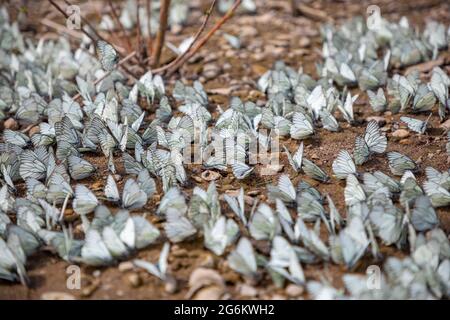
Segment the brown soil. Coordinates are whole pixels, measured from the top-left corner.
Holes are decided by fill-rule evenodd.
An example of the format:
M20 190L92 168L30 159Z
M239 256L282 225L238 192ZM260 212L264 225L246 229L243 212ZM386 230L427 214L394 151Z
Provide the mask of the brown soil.
M256 80L278 60L283 60L294 68L302 68L308 73L315 75L315 63L319 58L317 51L320 47L319 30L320 23L305 17L292 17L288 1L260 0L257 15L237 14L220 30L241 37L242 46L240 50L232 49L220 34L215 35L192 61L181 69L180 75L174 76L166 82L168 87L181 77L186 80L200 79L207 90L220 89L226 94L209 94L212 112L217 104L225 108L231 95L239 96L244 100L256 101L265 97L256 88ZM129 273L121 273L117 267L100 268L100 276L95 268L82 266L83 288L97 287L88 294L82 290L67 290L66 285L66 263L49 252L42 252L29 259L28 271L32 284L30 288L0 281L0 299L39 299L43 293L51 291L68 292L78 298L103 299L185 299L188 288L187 282L191 272L209 260L225 279L230 298L241 299L236 285L245 281L227 267L223 257L217 257L202 247L202 238L173 246L169 260L171 272L178 281L178 291L174 294L165 293L164 283L143 271L137 271L144 282L137 289L130 286L127 280ZM313 1L306 4L318 9L323 10L338 23L353 15L364 15L368 4L380 5L382 15L395 21L405 14L412 24L422 26L427 19L434 19L449 24L450 4L446 1L423 0L419 1ZM411 134L399 144L390 134L400 126L399 115L381 114L386 120L386 130L389 142L388 151L395 150L410 156L419 162L421 171L416 175L421 183L424 178L424 170L427 165L440 170L448 170L448 156L445 150L446 137L439 128L440 124L435 110L430 125L433 129L424 135ZM375 115L368 106L366 94L362 93L358 99L355 118L362 121L351 128L340 118L341 131L334 134L320 128L313 139L305 141L305 156L315 162L331 175L331 164L340 149L352 150L355 137L364 131L365 125L362 120ZM277 176L259 176L257 167L257 175L242 182L233 179L232 174L224 175L216 181L219 191L236 190L243 186L246 192L260 190L259 199L266 199L265 184L276 180ZM289 174L295 183L304 178L322 192L330 194L342 214L344 212L343 191L345 184L334 179L328 184L318 183L301 174L296 174L288 164L286 157L282 155L283 172ZM330 264L304 265L307 280L327 278L337 287L342 287L341 275L348 271L343 267ZM197 30L199 20L210 1L195 1L187 27L178 34L168 34L168 40L176 44ZM107 168L104 158L91 155L86 158L100 168L95 178L80 182L86 184L100 195L107 176ZM259 299L268 299L287 296L284 289L276 289L267 275L256 285ZM208 182L200 182L201 166L188 166L189 181L185 191L189 195L196 184L206 189ZM375 157L359 170L389 172L386 157ZM159 243L139 252L136 257L152 261L157 261L164 238ZM147 212L152 222L162 228L162 223L151 217L163 193L158 185L160 193L151 200L142 212ZM450 215L449 208L438 209L442 225L446 233L450 233ZM222 70L212 79L206 79L202 74L205 64L214 64ZM351 272L363 273L368 264L382 264L368 257ZM403 256L407 254L392 247L382 247L383 256ZM282 141L292 152L297 147L298 141L287 139ZM450 52L443 52L444 66L449 72ZM267 253L267 244L254 242L258 251ZM126 176L118 156L115 163L120 175ZM39 35L45 33L50 37L49 31L36 23ZM103 1L90 1L93 6L101 8ZM222 211L230 215L230 209L222 202ZM170 56L169 52L164 52L163 60ZM53 19L57 20L59 15L53 14ZM418 115L423 120L428 115ZM228 94L230 86L234 89Z

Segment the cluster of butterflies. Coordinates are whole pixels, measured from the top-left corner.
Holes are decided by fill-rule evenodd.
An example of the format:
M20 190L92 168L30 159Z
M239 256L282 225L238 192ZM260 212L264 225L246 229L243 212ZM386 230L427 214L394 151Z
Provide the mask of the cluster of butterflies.
M363 68L355 80L377 69L381 75L377 84L366 88L374 90L387 82L399 104L398 111L429 112L437 100L444 110L448 107L448 76L439 68L433 69L430 84L422 84L416 74L387 78L387 71L398 41L391 23L386 28L394 34L389 42L392 53L380 61L376 61L379 38L362 32L357 41L367 43L354 60L344 57L356 44L341 47L354 25L344 25L341 30L327 29L324 50L326 75L317 81L302 72L298 73L280 61L258 80L258 87L269 96L267 104L262 106L233 96L226 111L217 106L217 117L210 114L207 94L199 81L189 86L177 81L169 98L162 79L148 71L131 87L126 85L123 77L117 70L118 54L110 44L100 41L95 44L99 60L92 56L93 46L84 44L73 55L66 41L40 41L36 47L18 32L17 23L10 23L3 8L0 15L2 41L0 45L0 111L3 117L11 115L24 124L39 123L39 131L30 136L22 131L4 129L0 151L0 278L29 284L26 268L28 258L44 247L69 262L98 266L108 266L133 257L136 251L167 238L157 263L133 259L134 264L164 281L169 281L168 257L171 243L183 242L201 236L205 247L218 256L226 255L229 267L244 276L257 281L265 271L279 287L287 281L306 286L310 294L317 298L346 298L346 294L332 287L325 279L321 282L307 280L302 269L303 264L336 263L352 270L369 254L377 261L381 258L380 245L394 245L411 253L407 259L387 258L384 269L382 290L375 292L366 289L364 276L345 275L343 280L349 296L364 298L396 297L411 298L441 298L450 296L450 243L440 225L435 208L450 205L450 172L442 172L430 167L426 168L426 180L421 187L414 176L419 166L408 156L393 151L386 154L391 172L398 180L380 171L362 172L356 168L387 151L387 139L375 121L369 122L363 134L357 137L353 151L341 150L332 164L333 177L346 181L344 196L347 215L341 215L331 197L323 194L303 179L295 187L288 175L280 174L277 185L267 185L268 203L256 200L249 206L243 187L234 195L219 193L213 181L206 190L196 185L188 197L183 190L188 181L186 167L192 157L199 157L204 169L232 172L236 179L245 179L255 173L255 167L248 165L255 144L267 151L272 149L272 136L288 136L299 141L315 136L318 125L329 131L340 131L336 111L351 125L358 123L352 110L356 98L346 88L340 90L332 84L350 86L357 81L348 82L357 60ZM285 146L285 152L294 171L326 184L332 179L322 168L303 157L303 141L292 155ZM90 177L99 178L97 165L91 163L94 153L107 161L108 173L101 190L88 188L86 183ZM156 192L159 181L164 193L154 213L163 223L163 231L145 219L150 209L145 206ZM411 130L424 134L427 123L413 118L401 117ZM69 206L74 210L77 232L84 233L84 239L77 236L65 214ZM127 175L119 186L116 167L119 158ZM426 30L424 39L441 50L440 40ZM271 243L267 252L254 250L255 240ZM150 118L139 104L143 99L156 110ZM381 94L368 91L371 106L376 99L381 112ZM93 80L106 72L111 73L96 85ZM70 98L77 92L81 95L81 103ZM177 103L177 114L172 108L174 99ZM142 214L129 214L139 210Z
M318 73L325 77L331 78L341 86L348 85L348 86L359 85L361 90L373 90L386 84L388 66L405 67L436 58L439 51L447 48L450 37L450 29L446 29L444 25L432 20L427 22L424 31L420 33L410 25L406 17L402 17L399 22L390 22L380 16L375 26L369 26L362 17L356 17L338 26L328 24L321 27L321 31L323 42L322 54L324 62L317 65ZM379 52L383 52L383 59L378 59Z

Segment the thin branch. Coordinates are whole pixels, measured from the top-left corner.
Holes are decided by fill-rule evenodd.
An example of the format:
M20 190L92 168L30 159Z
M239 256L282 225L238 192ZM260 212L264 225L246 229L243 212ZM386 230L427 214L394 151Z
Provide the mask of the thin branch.
M185 57L189 52L195 43L196 43L206 27L207 24L215 6L217 0L213 0L212 4L208 10L205 15L201 26L194 36L194 38L187 49L184 52L171 62L165 66L159 69L165 68L162 70L165 70L169 68L177 63Z
M108 3L110 7L113 19L120 29L122 33L122 37L125 37L125 40L127 45L127 49L128 51L132 51L132 46L130 40L124 27L122 23L118 17L117 13L113 5L111 0L108 0Z
M159 27L158 31L154 50L152 58L152 63L155 67L159 65L159 62L161 54L162 49L164 45L165 35L167 27L169 9L170 5L170 0L161 0Z
M296 0L290 0L291 12L293 16L297 16L299 12L298 11Z
M141 37L141 33L140 16L139 12L140 8L140 1L138 0L137 2L136 19L137 23L136 27L137 37L136 35L137 41L136 48L139 64L142 64L142 54Z
M177 70L197 52L201 49L217 30L219 30L222 25L231 18L236 10L239 6L243 0L236 0L233 5L228 11L213 27L210 31L197 42L192 47L182 58L177 61L167 65L161 68L153 70L154 73L159 73L163 71L168 70L168 75L172 74Z
M136 56L136 51L133 51L121 60L118 62L117 67L121 67L124 68L122 65L129 60ZM113 70L106 72L103 76L94 81L93 85L95 86L96 85L101 81L105 79L106 77L110 75ZM81 96L81 94L79 93L75 95L72 99L75 100L79 99Z
M152 11L151 0L146 0L146 4L147 26L148 32L147 51L147 56L151 56L152 54L152 42L151 23L151 17Z
M41 23L42 24L48 27L52 28L61 33L64 33L79 40L81 40L83 38L83 34L75 30L68 29L66 26L56 23L53 21L46 18L45 18L40 21Z
M83 17L84 16L80 14L81 21L88 26L90 30L92 30L97 37L97 38L101 40L106 41L96 30L89 22L88 20ZM72 5L68 0L64 0L64 1L67 6L71 6Z
M306 17L310 18L311 19L326 22L331 22L333 19L324 11L307 6L303 4L301 4L297 6L297 8L298 12Z
M68 19L70 18L68 14L57 4L53 1L55 0L49 0L50 3L62 14L63 14L66 19ZM82 26L81 31L93 41L94 44L97 41L91 36L93 35L89 34Z

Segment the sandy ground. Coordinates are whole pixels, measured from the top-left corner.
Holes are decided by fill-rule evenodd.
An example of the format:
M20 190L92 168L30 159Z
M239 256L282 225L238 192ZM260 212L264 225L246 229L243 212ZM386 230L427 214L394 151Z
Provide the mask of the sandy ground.
M306 72L315 74L314 64L319 58L317 52L320 42L318 31L320 22L302 16L294 18L290 13L288 1L260 1L257 15L237 14L220 31L241 37L242 49L236 50L231 48L220 32L204 47L193 61L182 68L180 73L167 80L169 92L175 80L181 78L189 80L200 79L209 93L210 111L215 111L216 104L226 109L230 95L240 96L243 100L264 101L264 95L256 89L256 80L278 60L283 60L294 68L303 67ZM203 248L202 237L194 241L173 245L169 259L170 269L178 283L175 293L170 293L161 281L142 271L134 270L121 273L117 267L99 268L82 267L82 290L70 290L66 288L66 269L68 264L48 252L41 252L29 259L28 271L32 284L30 288L0 281L0 299L39 299L44 292L66 292L78 298L103 299L186 299L189 277L192 271L201 266L216 268L226 282L226 296L236 299L243 298L241 284L246 282L240 276L228 268L223 257L218 257ZM421 171L416 175L421 183L424 178L424 168L428 165L440 170L448 169L448 157L445 151L446 139L440 126L436 110L431 120L429 133L421 136L411 133L409 137L399 141L392 137L392 132L403 125L399 122L400 115L374 114L370 108L365 94L361 94L355 106L355 118L361 121L351 128L340 118L341 131L334 134L320 128L314 138L305 141L305 156L315 162L331 175L331 163L341 149L352 150L355 137L363 132L365 127L364 119L370 116L382 116L386 122L384 128L389 140L388 151L398 151L410 156L420 164ZM351 15L363 15L369 4L379 4L383 16L395 20L406 14L411 23L421 26L428 19L433 19L449 24L449 4L445 1L422 0L416 1L314 1L307 4L324 11L338 23ZM245 192L258 190L250 196L265 200L267 195L264 186L279 176L258 176L245 182L236 181L230 173L220 177L216 182L220 193L244 187ZM303 174L296 174L288 164L286 157L282 155L283 172L289 174L295 184L303 178L324 193L329 193L340 211L344 213L343 190L345 183L334 179L328 184L320 184L308 178ZM338 287L342 286L341 275L348 271L343 267L330 264L304 265L305 273L308 280L325 277ZM168 34L168 40L176 44L197 30L200 17L208 5L208 1L196 1L190 15L188 26L176 34ZM249 284L257 290L253 297L261 299L287 298L286 290L275 287L266 274L258 284ZM107 168L103 158L90 155L87 159L100 167L95 177L81 182L87 184L100 195L107 176ZM199 185L206 189L208 182L200 179L201 166L189 165L188 169L189 181L185 191L190 194L194 186ZM389 172L386 157L376 157L365 164L360 170ZM157 260L164 239L160 239L159 243L139 252L136 257L152 261ZM147 212L150 220L161 228L163 223L152 216L162 194L159 183L159 191L141 212ZM448 208L438 210L445 233L450 233L450 213ZM368 265L376 263L381 265L383 261L374 262L368 257L350 272L363 273ZM404 256L404 253L392 247L381 247L384 256ZM258 251L267 254L269 249L266 243L253 242ZM285 139L281 141L293 152L299 141ZM450 52L443 52L444 62L442 68L450 69ZM115 164L121 175L126 176L118 157ZM49 30L36 24L38 36ZM230 210L222 201L222 211L231 216ZM102 1L93 1L94 6L101 8ZM168 58L171 53L165 52L163 58ZM300 298L308 298L305 292ZM427 115L418 115L421 120Z

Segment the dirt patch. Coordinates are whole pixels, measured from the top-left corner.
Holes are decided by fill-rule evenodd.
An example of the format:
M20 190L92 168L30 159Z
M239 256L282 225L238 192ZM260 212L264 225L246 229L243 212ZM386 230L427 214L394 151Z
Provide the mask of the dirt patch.
M220 31L241 37L242 49L233 49L219 32L199 53L194 60L182 67L179 74L167 80L166 84L170 89L177 78L189 81L199 79L208 91L225 93L209 95L213 116L217 117L215 106L227 107L230 96L238 96L245 100L264 101L264 96L256 90L256 80L278 60L282 60L294 68L302 68L307 73L315 75L315 62L319 61L319 22L303 17L292 17L287 1L258 1L258 15L239 14L232 18ZM48 252L42 252L29 258L28 271L32 284L30 288L0 281L0 299L39 299L44 292L59 291L71 293L77 298L106 299L185 299L188 288L187 282L192 271L207 262L222 274L230 297L236 299L242 298L236 286L245 280L228 268L222 257L217 257L204 248L202 238L172 246L172 253L179 250L185 254L170 255L169 262L170 270L178 281L177 293L168 293L160 280L142 271L120 272L117 267L101 268L81 267L83 283L97 285L88 295L81 290L68 290L66 284L68 264ZM388 151L398 151L409 156L420 163L421 170L416 176L422 184L425 176L424 170L428 165L442 171L449 169L448 156L445 150L446 138L438 128L425 135L410 134L401 144L392 137L392 132L400 126L400 115L374 114L368 105L366 94L361 93L355 111L358 121L375 115L385 117L385 129L389 140ZM342 119L338 119L343 130L336 133L318 129L314 138L305 141L305 157L313 160L331 176L331 163L341 149L352 150L355 137L364 131L365 125L362 121L355 126L348 126ZM411 5L409 1L384 1L369 1L379 6L384 17L395 20L404 15L408 17L411 24L421 26L428 18L450 24L449 14L450 4L446 1L420 0ZM369 2L351 1L313 1L308 4L315 8L323 10L338 23L355 14L364 15ZM266 199L265 184L276 181L277 176L259 177L237 182L230 173L221 177L216 181L219 193L244 187L245 191L258 190L259 194L251 197ZM294 173L283 154L281 159L284 167L281 173L287 173L295 184L303 178L323 192L330 194L342 214L344 210L343 183L333 178L329 184L318 183L301 174ZM316 265L303 265L307 280L326 278L337 287L342 287L341 276L348 271L342 266L321 263ZM105 158L87 154L86 159L99 168L94 177L81 182L93 189L100 195L108 173ZM194 4L188 26L178 34L168 34L168 40L176 44L194 33L198 27L196 23L209 2L201 1ZM270 299L276 296L286 297L284 289L277 289L267 275L256 286L259 299ZM187 169L189 181L184 191L189 195L196 184L206 189L208 182L196 182L203 170L200 166L190 165ZM158 192L140 212L146 212L151 221L161 228L162 224L152 216L162 195L161 185L158 181ZM360 170L371 172L377 170L389 172L387 158L379 156L367 162ZM140 252L135 257L155 262L158 258L163 240ZM443 208L438 211L444 231L448 234L450 230L450 208ZM391 247L382 247L381 252L386 256L405 256L403 252ZM118 156L114 162L119 173L124 179L118 183L120 189L126 177L121 160ZM131 273L137 273L143 282L137 287L131 286L127 277ZM213 77L206 77L204 71L207 64L215 65L220 71ZM367 257L352 271L363 273L367 265L375 263ZM291 139L282 139L282 143L293 152L299 142ZM438 111L434 111L429 127L439 128ZM445 51L442 55L444 67L449 71L450 53ZM37 23L29 32L38 31L38 35L45 30ZM257 251L264 252L264 245L254 242ZM231 214L229 209L222 201L222 210L226 215ZM163 51L163 61L171 54ZM417 118L425 119L428 115L418 115ZM18 186L19 192L24 190L23 184ZM98 6L103 1L93 1Z

